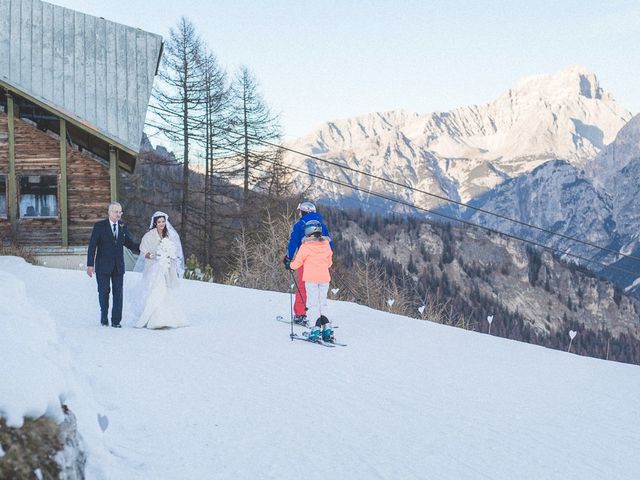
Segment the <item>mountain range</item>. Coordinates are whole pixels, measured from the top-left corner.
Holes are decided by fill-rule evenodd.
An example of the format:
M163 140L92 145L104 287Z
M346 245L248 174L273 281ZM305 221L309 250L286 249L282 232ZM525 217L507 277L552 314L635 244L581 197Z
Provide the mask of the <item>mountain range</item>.
M380 193L423 208L432 209L505 232L518 235L601 262L589 266L602 271L602 265L622 261L626 269L640 272L640 262L556 236L497 217L448 203L443 198L466 203L500 215L631 255L638 247L639 210L633 206L637 195L640 164L640 116L633 117L602 88L595 74L582 67L572 66L557 73L526 78L488 104L423 115L401 111L376 113L328 123L288 146L294 149L344 166L330 165L311 157L305 159L306 169L313 174L340 181L343 185L299 174L295 178L300 187L311 185L319 202L382 212L390 211L415 213L419 210L372 196L369 192ZM636 276L608 272L621 286L629 286ZM287 162L300 164L299 156L290 153ZM362 191L354 191L345 185L357 186Z
M549 160L564 159L577 166L582 166L599 154L631 117L630 113L616 103L612 96L603 90L594 74L581 67L570 67L556 74L526 78L488 104L423 115L401 111L378 113L327 123L305 137L289 144L294 149L375 175L456 200L467 201L514 177L527 173ZM418 195L401 187L394 187L374 179L308 158L306 162L309 171L375 191L380 191L430 207L440 204L440 200ZM355 196L348 188L336 186L321 180L311 180L325 198L342 203L357 199L359 204L376 208L364 192ZM290 156L288 160L299 163L299 156ZM308 181L305 176L299 175L299 183Z

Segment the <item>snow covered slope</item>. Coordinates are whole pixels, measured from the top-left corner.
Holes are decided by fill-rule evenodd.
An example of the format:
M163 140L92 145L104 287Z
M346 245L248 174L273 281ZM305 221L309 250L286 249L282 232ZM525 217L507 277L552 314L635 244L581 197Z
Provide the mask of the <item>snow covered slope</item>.
M350 346L330 349L288 340L289 326L273 320L289 311L289 295L187 281L179 293L192 325L181 330L155 331L99 327L95 283L82 272L39 268L12 257L0 257L0 274L14 283L33 309L21 314L24 305L4 297L0 321L0 365L13 365L13 371L0 373L0 410L28 411L26 404L19 409L12 402L29 383L30 369L6 361L15 355L25 365L38 359L7 335L8 319L19 315L38 316L24 320L24 330L35 335L38 322L55 322L55 332L45 330L51 349L68 351L71 367L66 366L67 382L55 381L65 392L66 402L77 415L79 429L88 448L88 479L166 479L189 478L226 479L479 479L640 479L640 417L637 400L640 395L640 367L583 357L379 312L349 303L331 302L332 317L339 325L338 336ZM24 380L9 392L5 382L8 374ZM109 426L103 435L97 423L97 414L108 416ZM125 279L125 299L138 275L128 273Z
M371 114L327 123L305 137L294 142L290 146L300 151L336 161L361 170L451 198L465 201L477 196L507 179L530 171L550 159L563 159L580 166L597 155L631 117L630 113L618 105L610 95L602 89L595 75L583 67L573 66L551 75L542 75L526 78L492 102L484 105L459 108L448 112L421 114L398 111ZM440 202L430 197L415 196L401 187L392 187L378 180L308 159L305 167L310 171L376 191L419 202L423 206L435 206ZM312 181L324 199L342 205L379 206L364 193L356 193L344 187L298 174L298 180L301 185ZM303 157L290 153L286 161L298 165L304 164ZM386 209L399 207L386 205Z

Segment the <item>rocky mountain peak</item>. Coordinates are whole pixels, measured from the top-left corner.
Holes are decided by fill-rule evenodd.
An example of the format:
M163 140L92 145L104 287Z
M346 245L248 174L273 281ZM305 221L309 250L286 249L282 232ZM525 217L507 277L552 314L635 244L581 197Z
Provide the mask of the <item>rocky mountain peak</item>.
M468 201L495 187L510 178L525 174L550 160L563 159L580 168L592 160L613 140L620 129L632 116L629 112L617 104L611 96L602 89L595 74L580 66L570 66L556 73L528 77L490 103L459 108L446 112L420 114L401 111L381 112L328 122L307 136L291 143L293 149L338 161L365 171L457 200ZM379 181L309 159L307 167L329 178L338 178L369 190L388 193L408 201L414 201L414 194L401 187L392 187ZM372 199L366 195L300 174L297 179L302 187L311 183L333 203L340 204L346 198L349 203L367 208ZM430 207L440 204L432 198L423 198L420 205Z
M520 81L514 89L510 90L511 95L527 97L528 96L534 96L543 99L575 99L576 96L581 96L589 99L612 100L611 96L602 89L596 75L583 66L576 65L572 65L556 73L544 75L538 75L527 77Z

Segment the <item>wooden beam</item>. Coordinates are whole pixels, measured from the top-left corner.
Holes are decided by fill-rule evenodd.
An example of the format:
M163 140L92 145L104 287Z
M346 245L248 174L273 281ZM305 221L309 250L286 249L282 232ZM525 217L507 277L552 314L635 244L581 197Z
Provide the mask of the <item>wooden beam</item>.
M18 203L15 162L16 158L15 151L15 107L12 95L7 93L7 107L8 129L8 160L9 164L8 179L8 196L7 194L9 219L11 224L12 238L14 242L17 235L17 207Z
M59 138L60 150L60 183L59 188L61 228L62 242L62 247L68 247L69 243L68 226L68 193L67 170L67 152L66 129L66 120L60 118L60 134Z
M110 179L111 195L111 201L118 201L118 150L114 146L110 146L109 149Z

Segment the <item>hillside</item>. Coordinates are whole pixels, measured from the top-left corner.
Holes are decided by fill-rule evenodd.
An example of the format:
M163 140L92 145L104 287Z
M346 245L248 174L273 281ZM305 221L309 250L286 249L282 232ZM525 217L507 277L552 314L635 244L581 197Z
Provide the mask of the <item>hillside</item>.
M288 315L289 295L196 282L185 281L179 295L192 325L186 329L166 331L99 328L95 284L82 272L38 268L12 257L0 257L1 293L6 300L0 308L0 362L12 368L0 370L0 412L12 418L46 413L55 416L55 403L63 399L76 416L87 453L87 479L263 478L514 479L636 479L640 474L637 399L640 394L639 367L593 359L380 312L345 302L330 302L340 338L350 346L330 349L288 340L288 326L274 321L276 315ZM51 359L50 367L65 376L51 378L49 388L38 389L40 399L24 393L33 390L31 380L40 377L26 367L44 356ZM16 345L8 333L14 328L37 328L39 323L51 328L18 337L22 343ZM50 339L39 351L29 347L32 336ZM108 417L109 425L103 435L97 423L97 414ZM125 297L136 279L136 274L127 273ZM33 309L35 317L15 323ZM1 445L4 455L11 455L11 446ZM10 390L7 375L15 379Z
M412 217L371 215L363 212L323 209L334 240L340 246L335 255L341 266L349 270L361 269L363 265L371 265L387 272L389 279L399 285L409 303L408 308L396 312L419 317L417 309L423 303L435 300L453 310L454 322L449 318L445 321L483 332L488 331L487 316L494 315L493 333L500 336L560 349L564 348L566 331L584 329L582 342L577 351L581 354L640 364L640 301L626 294L614 284L570 262L571 258L563 260L514 239L462 225L450 225ZM349 300L354 296L344 288L340 298ZM341 269L336 281L342 283L345 270Z

